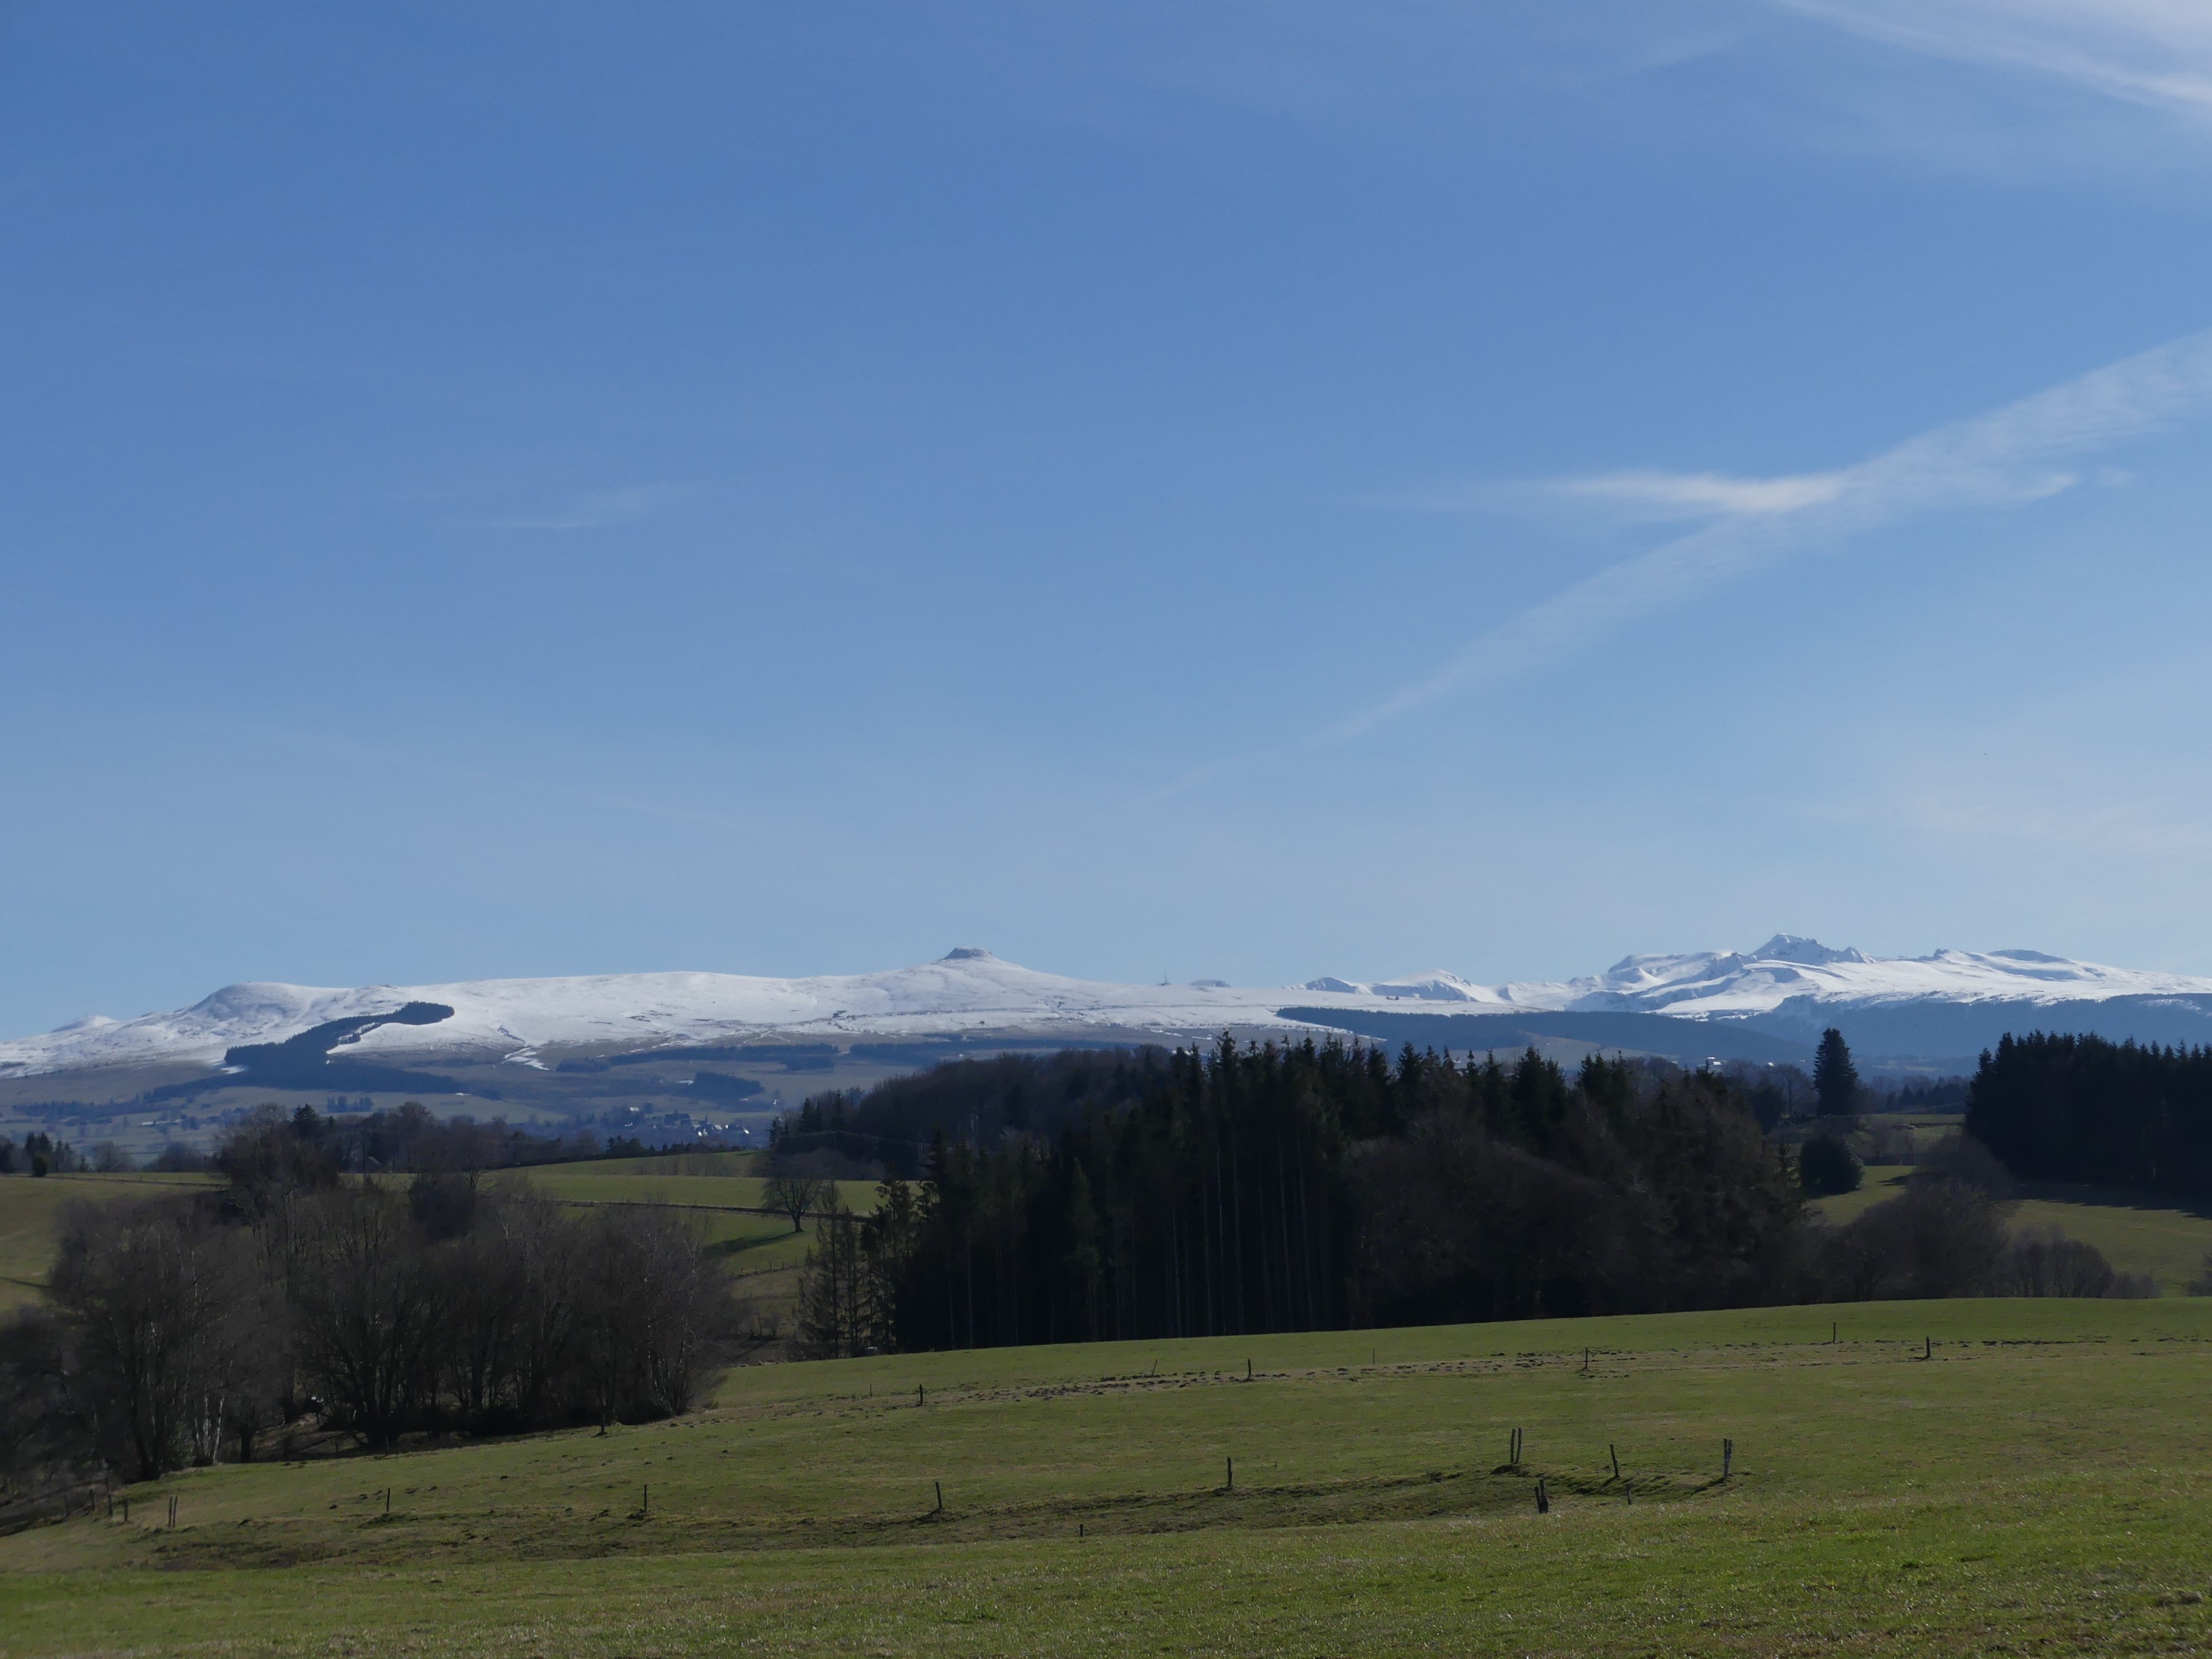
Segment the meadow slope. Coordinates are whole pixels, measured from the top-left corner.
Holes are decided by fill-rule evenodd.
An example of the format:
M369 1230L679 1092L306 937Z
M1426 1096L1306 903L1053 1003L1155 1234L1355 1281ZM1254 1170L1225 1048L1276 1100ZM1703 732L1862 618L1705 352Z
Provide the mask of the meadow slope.
M2197 1406L2212 1383L2212 1303L2176 1298L2131 1303L1942 1302L922 1355L748 1369L728 1376L713 1408L667 1424L317 1462L200 1470L131 1492L131 1520L102 1513L0 1540L0 1653L470 1651L520 1654L1287 1652L1820 1653L2167 1651L2212 1640L2212 1429Z
M2162 1296L2186 1294L2190 1285L2205 1275L2212 1255L2212 1211L2194 1200L2102 1187L2031 1182L2006 1208L2007 1223L2016 1231L2055 1231L2097 1247L2120 1272L2148 1274ZM1810 1206L1836 1224L1847 1222L1877 1203L1902 1194L1913 1170L1910 1165L1869 1165L1859 1190L1814 1200Z

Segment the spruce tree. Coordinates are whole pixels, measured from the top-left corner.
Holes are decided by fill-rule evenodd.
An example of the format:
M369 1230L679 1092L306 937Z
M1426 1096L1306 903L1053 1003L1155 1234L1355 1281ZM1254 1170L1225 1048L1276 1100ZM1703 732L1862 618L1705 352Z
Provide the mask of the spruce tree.
M1820 1116L1847 1116L1854 1114L1860 1080L1846 1042L1838 1029L1831 1027L1825 1030L1817 1049L1814 1070L1814 1083Z

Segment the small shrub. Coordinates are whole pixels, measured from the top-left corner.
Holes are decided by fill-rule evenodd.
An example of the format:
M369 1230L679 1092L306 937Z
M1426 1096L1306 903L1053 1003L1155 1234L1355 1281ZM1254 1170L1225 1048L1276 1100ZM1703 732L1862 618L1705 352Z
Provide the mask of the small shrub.
M2118 1272L2099 1249L2085 1242L2068 1237L2054 1227L2014 1236L1997 1287L1999 1293L2028 1297L2141 1298L2155 1295L2155 1285L2148 1274L2131 1274Z
M1807 1194L1814 1196L1832 1195L1857 1190L1863 1181L1863 1166L1857 1156L1844 1140L1830 1135L1817 1135L1806 1139L1801 1151L1799 1166L1801 1185Z
M2212 1296L2212 1251L2208 1251L2203 1259L2198 1274L2185 1287L2189 1294L2194 1296Z
M1873 1131L1869 1161L1879 1164L1907 1164L1915 1162L1917 1152L1916 1138L1911 1127L1892 1125L1880 1127Z
M1947 1182L1976 1189L2001 1202L2014 1196L2014 1184L2008 1170L1984 1143L1962 1132L1948 1135L1935 1144L1919 1160L1913 1179L1923 1182Z

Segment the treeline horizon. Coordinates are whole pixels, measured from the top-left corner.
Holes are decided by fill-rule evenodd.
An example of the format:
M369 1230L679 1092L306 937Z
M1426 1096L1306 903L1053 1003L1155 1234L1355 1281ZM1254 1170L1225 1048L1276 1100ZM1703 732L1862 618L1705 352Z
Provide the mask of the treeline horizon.
M653 1156L664 1151L696 1149L696 1139L655 1146L635 1136L612 1135L604 1139L588 1125L569 1134L544 1134L510 1123L502 1116L483 1121L468 1114L440 1118L418 1101L408 1100L397 1108L365 1107L358 1110L300 1105L289 1109L267 1103L246 1116L247 1125L282 1116L299 1139L313 1142L339 1171L354 1174L449 1173L526 1167L550 1163ZM173 1141L143 1163L135 1163L111 1139L82 1149L43 1131L31 1131L21 1143L0 1134L0 1174L118 1173L137 1170L174 1172L209 1171L217 1167L222 1145L240 1127L234 1122L218 1133L216 1151L204 1151L185 1142Z
M2212 1195L2212 1047L2161 1047L2075 1034L2033 1032L2023 1036L2007 1036L1982 1056L1970 1091L1966 1127L2016 1175L2027 1178L2124 1186L2157 1193L2196 1196Z
M1590 1056L1572 1076L1531 1048L1511 1063L1328 1042L1238 1046L1225 1037L1212 1049L965 1060L857 1093L818 1097L777 1129L777 1154L878 1157L888 1170L876 1211L862 1217L826 1206L802 1297L801 1341L814 1353L1263 1332L1966 1293L2141 1292L2087 1246L2022 1258L1973 1159L1955 1160L1840 1228L1808 1218L1789 1144L1770 1132L1775 1104L1729 1074Z

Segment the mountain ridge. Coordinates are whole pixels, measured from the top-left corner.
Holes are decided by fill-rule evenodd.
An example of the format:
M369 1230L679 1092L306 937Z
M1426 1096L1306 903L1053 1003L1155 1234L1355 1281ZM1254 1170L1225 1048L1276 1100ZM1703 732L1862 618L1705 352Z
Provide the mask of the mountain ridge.
M437 985L321 988L251 981L224 987L191 1006L121 1020L88 1015L42 1036L0 1042L0 1077L28 1077L133 1063L222 1066L231 1048L288 1041L334 1021L363 1022L349 1048L367 1057L453 1054L541 1068L540 1049L641 1050L690 1043L846 1036L933 1037L1013 1031L1074 1039L1111 1032L1183 1036L1229 1029L1315 1029L1346 1016L1428 1012L1455 1014L1662 1014L1681 1020L1737 1023L1799 1041L1826 1022L1902 1034L1881 1051L1967 1055L1990 1039L1972 1034L2028 1020L2074 1030L2089 1010L2122 1012L2160 1041L2212 1040L2212 977L2115 968L2022 949L1884 958L1778 933L1754 951L1626 956L1599 975L1485 986L1441 969L1372 982L1322 977L1297 987L1236 987L1214 981L1151 987L1083 980L1030 969L968 945L935 961L873 974L787 978L684 972L473 981ZM427 1024L390 1023L398 1009L417 1003L453 1011Z

